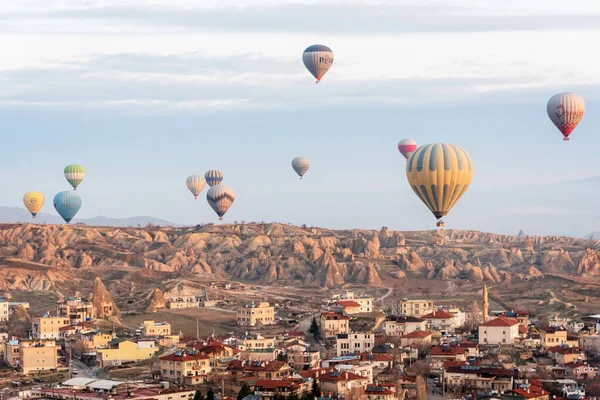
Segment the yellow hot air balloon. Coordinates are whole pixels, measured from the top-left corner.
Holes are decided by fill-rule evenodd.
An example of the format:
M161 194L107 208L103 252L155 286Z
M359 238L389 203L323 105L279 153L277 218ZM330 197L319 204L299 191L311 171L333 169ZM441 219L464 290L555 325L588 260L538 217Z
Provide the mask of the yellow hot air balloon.
M408 182L421 201L427 206L438 220L445 216L465 193L471 183L473 172L473 165L470 157L466 151L460 147L455 145L442 143L435 143L422 146L416 150L408 160L406 170ZM438 226L443 227L443 221L439 221Z
M23 201L28 211L32 214L33 218L37 215L44 205L45 199L42 193L38 192L29 192L24 195Z

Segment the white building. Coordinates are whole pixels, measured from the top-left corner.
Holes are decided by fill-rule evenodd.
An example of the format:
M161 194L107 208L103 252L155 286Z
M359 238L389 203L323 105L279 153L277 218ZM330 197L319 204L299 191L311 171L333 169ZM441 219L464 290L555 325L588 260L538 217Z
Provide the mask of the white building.
M351 355L356 353L371 352L374 345L374 334L369 332L367 333L360 333L355 332L347 334L337 334L337 356Z
M426 331L426 321L420 318L408 316L388 316L383 324L384 331L387 336L402 336L406 334L411 333L415 331Z
M347 300L352 300L360 305L359 313L369 313L374 311L374 300L372 297L364 296L358 296L353 292L347 291L340 295L334 295L332 300L330 304L340 301Z
M347 364L340 364L336 366L337 370L345 372L350 372L364 377L368 379L368 383L371 384L373 383L373 364L361 364L357 365Z
M401 300L400 306L400 310L401 314L408 316L412 316L421 317L434 311L434 305L433 301L429 300L409 300L405 298Z
M519 324L518 320L510 318L501 317L493 319L484 323L479 326L479 345L487 345L512 344L515 339L519 338Z
M6 323L9 319L9 303L7 300L0 298L0 323Z
M426 322L428 329L433 329L443 331L452 331L459 327L457 320L455 315L446 311L442 310L436 310L431 313L421 316Z

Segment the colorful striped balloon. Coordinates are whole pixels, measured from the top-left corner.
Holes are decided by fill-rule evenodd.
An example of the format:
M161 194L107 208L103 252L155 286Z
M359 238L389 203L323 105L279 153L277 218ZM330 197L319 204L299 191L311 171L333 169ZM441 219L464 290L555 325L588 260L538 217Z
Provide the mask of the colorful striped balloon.
M86 172L84 167L80 165L72 164L74 165L67 165L64 169L64 175L66 179L71 185L75 191L83 180Z
M417 143L412 139L402 139L398 144L398 149L403 156L408 160L417 147Z
M211 170L205 173L205 179L208 185L211 187L215 186L220 185L223 180L223 175L220 171L216 170Z
M71 191L64 191L58 193L54 198L53 202L55 208L58 214L65 220L68 224L77 213L81 207L82 201L78 194L74 193Z
M310 162L308 158L304 157L297 157L292 160L292 166L295 171L300 177L300 180L308 170L310 167Z
M207 193L207 200L209 204L217 214L219 216L219 220L222 220L225 214L231 206L235 200L235 192L230 187L218 185L210 188Z
M585 103L582 97L574 93L560 93L555 95L548 101L547 108L547 112L550 119L564 136L563 141L569 141L569 136L582 119L585 112Z
M467 190L471 182L473 174L473 165L470 157L466 151L460 147L455 145L442 143L435 143L422 146L415 151L407 162L406 171L409 184L418 197L430 210L438 220L447 214Z
M203 191L206 185L206 183L205 178L200 175L191 175L187 177L186 183L187 187L194 196L195 199L197 199L198 195Z
M331 49L324 45L312 45L305 49L303 56L303 63L310 73L317 79L318 84L322 78L331 67L334 60L334 55Z

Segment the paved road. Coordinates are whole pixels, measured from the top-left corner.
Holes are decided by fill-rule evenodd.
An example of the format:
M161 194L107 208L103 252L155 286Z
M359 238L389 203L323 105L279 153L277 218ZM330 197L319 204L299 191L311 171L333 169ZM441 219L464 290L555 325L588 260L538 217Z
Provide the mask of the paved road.
M91 367L79 360L73 359L72 362L72 367L78 371L78 375L73 375L73 377L94 378L96 378L95 374L96 370L96 368L95 367Z

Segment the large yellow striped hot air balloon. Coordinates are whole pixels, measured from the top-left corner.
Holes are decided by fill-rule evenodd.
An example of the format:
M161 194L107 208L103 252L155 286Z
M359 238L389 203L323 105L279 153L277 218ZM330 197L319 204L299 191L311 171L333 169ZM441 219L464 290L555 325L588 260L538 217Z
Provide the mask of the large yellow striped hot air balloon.
M473 165L470 157L466 151L460 147L455 145L442 143L435 143L422 146L416 150L408 160L406 170L408 182L421 201L427 206L438 220L447 214L464 194L470 185L473 173ZM443 222L439 221L437 226L443 226Z

